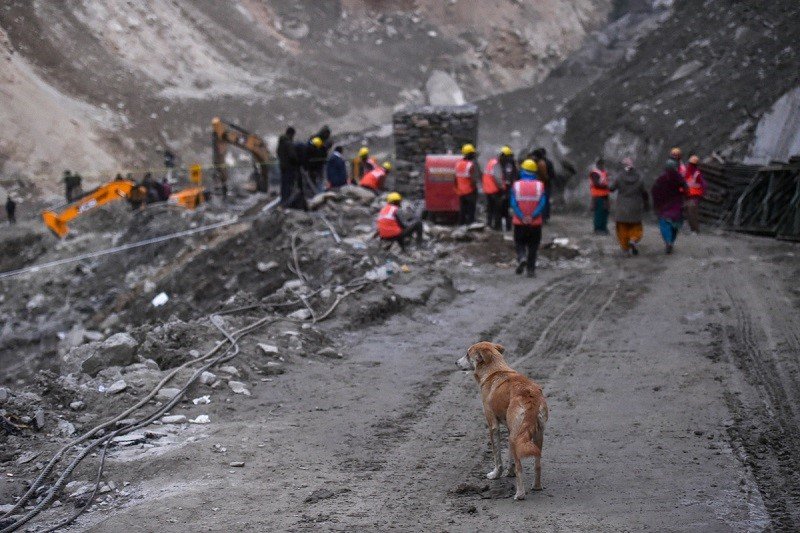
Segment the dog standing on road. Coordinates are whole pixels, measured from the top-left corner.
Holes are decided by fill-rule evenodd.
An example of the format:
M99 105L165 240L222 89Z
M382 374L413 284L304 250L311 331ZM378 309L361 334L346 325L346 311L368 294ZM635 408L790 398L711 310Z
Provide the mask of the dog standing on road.
M540 385L512 369L505 361L503 354L505 350L503 346L489 342L480 342L471 346L465 355L456 362L459 368L466 371L473 370L475 379L479 383L484 412L489 428L489 433L495 468L485 476L490 479L497 479L502 471L499 424L503 423L509 429L509 459L514 461L514 469L509 465L507 476L516 476L516 487L515 500L523 500L526 495L521 462L522 458L533 456L535 460L535 475L534 490L541 490L541 456L544 430L548 417L548 408Z

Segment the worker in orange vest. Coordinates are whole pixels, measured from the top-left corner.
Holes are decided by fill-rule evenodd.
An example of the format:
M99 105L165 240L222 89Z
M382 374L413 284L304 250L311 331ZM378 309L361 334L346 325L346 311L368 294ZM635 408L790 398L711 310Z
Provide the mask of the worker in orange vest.
M379 166L377 161L374 158L370 157L370 153L368 147L362 146L359 151L357 156L352 160L352 179L357 182L367 173L373 170Z
M533 277L535 273L537 254L542 235L543 214L548 200L544 183L537 178L538 165L531 159L527 159L521 164L520 179L511 186L510 202L513 214L514 239L518 265L516 269L516 274L521 274L527 269L527 277Z
M422 221L418 219L409 223L404 223L399 216L399 210L402 199L401 195L396 192L392 192L387 195L387 202L378 214L377 223L377 231L382 241L398 242L402 250L405 250L405 241L408 236L415 236L417 244L421 244L423 236L423 228Z
M607 227L609 212L609 204L610 184L608 172L605 169L605 161L600 157L596 162L595 167L589 172L589 179L591 198L591 206L593 213L594 234L609 234Z
M698 167L700 158L696 155L692 155L689 159L689 161L685 168L685 173L684 177L687 184L687 196L685 204L686 217L693 235L699 232L699 203L705 192L705 182L701 171Z
M456 163L455 170L455 187L456 193L459 198L459 216L458 223L462 225L467 225L475 222L475 213L477 202L477 184L482 174L480 167L477 161L477 152L473 144L465 144L462 148L462 159Z
M482 180L483 191L486 196L487 206L487 226L498 231L502 230L503 219L510 219L508 212L507 201L508 187L504 175L504 169L503 160L509 158L513 161L513 152L509 146L503 146L498 157L490 159L483 171Z
M371 190L374 192L378 192L382 190L384 186L386 177L392 169L392 164L387 161L380 166L378 166L371 171L365 174L359 183L360 186Z

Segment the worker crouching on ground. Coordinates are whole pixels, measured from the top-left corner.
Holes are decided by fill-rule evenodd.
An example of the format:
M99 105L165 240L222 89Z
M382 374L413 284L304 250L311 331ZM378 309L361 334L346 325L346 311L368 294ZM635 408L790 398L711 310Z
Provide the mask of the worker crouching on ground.
M594 233L607 235L609 232L607 227L609 211L609 194L610 190L609 177L605 167L605 161L601 158L597 160L595 167L590 172L589 176L591 200L591 206L593 213L593 219Z
M513 215L514 239L518 265L516 269L516 274L521 274L527 269L527 276L532 278L535 274L537 255L542 236L543 213L548 201L544 185L538 178L536 173L538 169L536 163L529 158L521 164L520 179L514 183L511 189L510 202Z
M462 148L462 159L455 165L455 185L456 193L459 198L459 216L458 223L461 225L468 225L475 222L475 214L477 202L477 183L482 174L480 167L477 161L477 153L473 144L465 144Z
M365 174L359 183L359 185L370 190L377 193L383 190L386 178L392 169L392 164L387 161L380 166Z
M513 163L513 153L510 147L504 146L497 157L489 160L483 172L482 184L487 204L487 227L501 232L503 225L503 220L506 219L506 229L510 231L510 221L508 201L509 188L513 180L506 183L504 176L503 162L504 156L510 156Z
M405 250L405 245L406 239L410 236L416 236L416 241L418 245L422 243L423 233L423 226L422 221L418 219L408 223L404 223L399 216L399 211L402 198L400 194L396 192L392 192L387 195L387 202L380 211L377 220L377 228L379 236L382 241L394 242L398 242L402 250Z
M642 221L644 212L648 209L649 205L647 192L640 174L635 168L631 158L626 158L622 161L624 169L620 176L616 178L610 189L617 192L616 209L616 233L620 246L625 253L632 255L638 255L638 244L643 236L643 226Z
M705 192L705 182L702 173L698 167L700 158L696 155L692 155L689 159L689 161L685 168L685 172L684 177L687 184L687 197L685 203L685 210L686 218L692 233L695 234L699 232L699 204Z
M352 175L354 180L361 180L365 174L373 170L378 167L378 163L374 158L370 157L369 149L365 146L360 148L357 156L353 159L352 166Z
M686 188L686 183L679 171L679 164L673 157L667 161L665 170L654 183L651 191L654 208L658 217L659 227L663 239L665 243L665 250L667 254L671 254L679 231L683 221L682 215L684 195Z

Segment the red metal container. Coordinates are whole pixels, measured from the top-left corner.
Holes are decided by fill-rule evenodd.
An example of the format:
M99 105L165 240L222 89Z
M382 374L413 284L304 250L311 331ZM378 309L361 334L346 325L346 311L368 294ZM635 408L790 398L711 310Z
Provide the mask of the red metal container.
M440 154L442 155L427 155L425 161L424 187L426 211L431 215L444 215L450 217L457 214L459 210L459 200L455 190L455 169L456 163L463 158L458 155Z

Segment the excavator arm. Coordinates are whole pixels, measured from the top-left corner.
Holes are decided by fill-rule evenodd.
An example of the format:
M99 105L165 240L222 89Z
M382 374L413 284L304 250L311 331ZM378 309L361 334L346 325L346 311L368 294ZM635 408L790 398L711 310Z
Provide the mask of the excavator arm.
M63 206L54 211L44 211L42 215L45 225L50 229L60 238L65 237L68 232L67 223L82 214L110 202L122 199L130 200L135 194L137 187L132 181L124 180L117 180L101 186L93 190L79 199Z
M261 192L268 192L268 164L274 159L269 150L264 140L236 125L223 121L216 116L212 121L212 141L214 173L216 178L220 183L225 192L228 178L227 170L224 163L224 159L228 145L234 145L250 153L256 166L256 189Z

